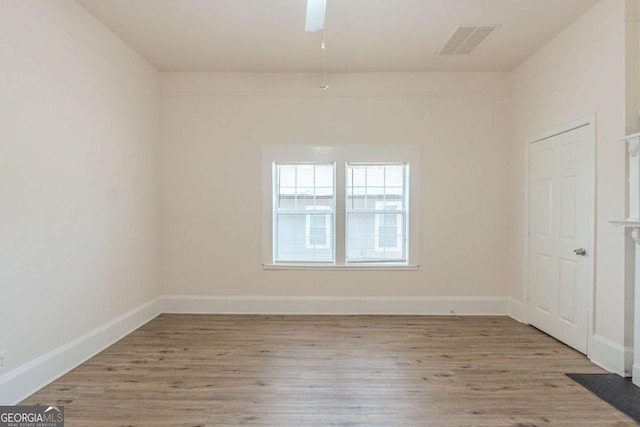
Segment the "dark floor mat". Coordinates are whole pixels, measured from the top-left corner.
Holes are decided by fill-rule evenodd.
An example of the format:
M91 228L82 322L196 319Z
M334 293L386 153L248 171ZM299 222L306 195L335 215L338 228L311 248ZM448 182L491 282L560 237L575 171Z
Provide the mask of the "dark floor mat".
M640 424L640 387L635 386L630 380L615 374L565 374L570 378L584 387L600 398L613 406Z

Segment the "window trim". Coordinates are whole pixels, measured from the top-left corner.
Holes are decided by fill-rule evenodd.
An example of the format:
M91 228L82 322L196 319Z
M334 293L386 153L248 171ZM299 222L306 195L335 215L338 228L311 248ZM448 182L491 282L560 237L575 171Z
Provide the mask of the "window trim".
M355 145L327 146L280 145L262 145L261 150L262 213L262 263L264 268L278 270L285 269L298 270L302 269L319 270L417 270L420 264L420 185L421 151L418 145ZM335 263L273 263L273 163L335 163L335 206L334 225ZM407 163L409 167L409 183L408 188L409 204L406 208L406 225L411 233L407 233L407 262L388 262L346 263L345 249L346 215L346 163Z

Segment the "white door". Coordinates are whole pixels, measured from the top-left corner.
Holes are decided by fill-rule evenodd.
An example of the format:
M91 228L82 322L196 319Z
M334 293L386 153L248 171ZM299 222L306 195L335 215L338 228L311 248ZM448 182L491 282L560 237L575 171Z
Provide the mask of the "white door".
M593 256L591 252L592 243L591 216L593 193L593 150L592 145L593 131L591 125L586 125L530 144L529 195L529 246L528 250L529 280L528 319L529 323L581 352L586 353L589 309L589 293L592 289L590 272Z

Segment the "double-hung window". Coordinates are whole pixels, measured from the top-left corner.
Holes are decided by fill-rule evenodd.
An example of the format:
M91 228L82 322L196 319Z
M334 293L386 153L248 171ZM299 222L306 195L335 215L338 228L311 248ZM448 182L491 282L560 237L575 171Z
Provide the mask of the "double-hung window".
M419 263L419 184L420 152L418 147L410 146L352 146L315 147L299 146L262 146L262 167L263 263L266 268L416 268Z
M274 218L273 225L274 231L273 262L300 262L321 263L334 261L335 182L334 175L334 164L307 164L273 163L273 206Z
M369 164L347 163L346 221L347 225L347 262L406 262L406 205L408 181L407 172L408 167L406 163L396 164Z

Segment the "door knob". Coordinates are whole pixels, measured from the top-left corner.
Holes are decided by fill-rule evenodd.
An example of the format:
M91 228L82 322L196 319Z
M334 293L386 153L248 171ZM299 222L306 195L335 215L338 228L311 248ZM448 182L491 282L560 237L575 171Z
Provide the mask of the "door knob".
M574 254L578 255L579 256L585 256L586 254L586 249L582 248L576 248L578 249L574 249Z

